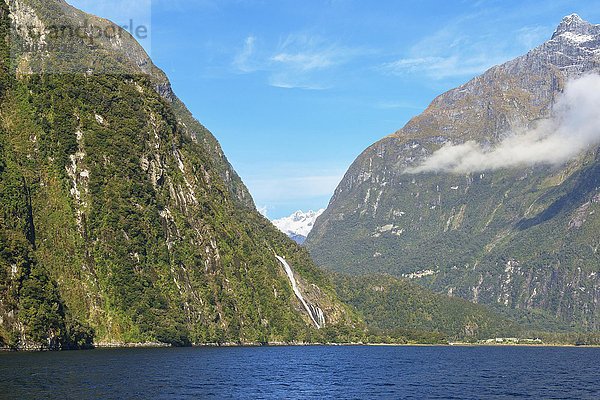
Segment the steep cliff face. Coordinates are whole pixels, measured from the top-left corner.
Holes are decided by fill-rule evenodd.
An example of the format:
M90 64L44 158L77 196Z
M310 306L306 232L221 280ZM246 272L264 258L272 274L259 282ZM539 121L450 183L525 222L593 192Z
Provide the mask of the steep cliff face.
M323 340L323 331L335 336L336 326L357 327L360 323L337 298L330 282L311 262L309 255L257 213L249 193L224 156L216 139L197 122L172 92L167 79L129 35L87 43L84 36L51 36L51 26L113 26L107 21L84 14L61 1L13 0L0 3L2 51L0 130L0 345L27 347L83 347L93 341L110 343L159 341L175 344L234 341L265 341ZM278 256L284 257L294 270L298 285L308 305L323 312L325 329L318 330L294 292Z
M163 72L153 64L148 55L135 39L126 31L106 20L83 12L71 6L62 0L26 0L5 0L10 10L9 18L13 28L11 35L11 53L13 60L12 70L19 76L38 74L122 75L144 75L158 94L171 106L181 128L192 140L203 145L205 152L210 155L221 178L237 200L251 208L255 208L252 199L247 189L228 161L215 137L195 119L186 107L173 92L169 80Z
M600 70L600 26L589 24L573 14L563 20L550 41L519 58L492 69L462 86L438 97L423 114L412 119L403 129L371 146L354 162L336 191L327 210L317 221L306 244L319 265L335 270L354 273L383 272L406 277L436 290L478 302L524 309L538 309L561 318L565 323L600 329L600 257L598 250L600 243L600 154L595 145L561 165L525 165L471 171L415 170L445 145L476 141L482 149L494 149L512 133L529 129L551 114L554 105L570 80Z

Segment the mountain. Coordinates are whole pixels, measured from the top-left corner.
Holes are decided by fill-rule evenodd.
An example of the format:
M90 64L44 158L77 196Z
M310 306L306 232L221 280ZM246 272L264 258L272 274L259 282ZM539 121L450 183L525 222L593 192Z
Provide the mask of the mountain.
M504 309L536 312L550 319L557 318L565 328L600 330L600 138L598 112L600 108L600 26L589 23L572 14L562 21L550 40L521 57L491 69L467 83L436 98L424 112L407 123L405 127L368 148L354 162L337 188L326 211L318 218L306 244L317 264L331 270L353 274L384 273L406 278L441 293Z
M258 213L248 191L227 160L214 136L196 120L172 91L168 80L131 36L108 21L81 12L61 0L12 0L0 3L0 219L0 347L27 348L81 348L96 343L108 344L154 342L184 345L192 343L315 341L336 340L338 333L364 329L361 321L350 308L339 301L329 278L313 264L308 254Z
M317 211L310 211L306 212L298 211L294 213L290 216L275 220L271 221L277 228L299 244L303 244L305 242L306 238L312 229L316 220L324 211L324 209Z
M384 275L374 275L352 276L341 274L334 274L336 290L341 299L356 308L361 314L372 332L379 332L407 338L414 341L427 343L444 342L460 340L472 341L478 339L486 339L500 337L518 337L524 335L524 326L529 326L525 318L518 324L508 317L500 315L481 305L474 304L462 299L449 297L443 294L437 294L406 279L400 279Z

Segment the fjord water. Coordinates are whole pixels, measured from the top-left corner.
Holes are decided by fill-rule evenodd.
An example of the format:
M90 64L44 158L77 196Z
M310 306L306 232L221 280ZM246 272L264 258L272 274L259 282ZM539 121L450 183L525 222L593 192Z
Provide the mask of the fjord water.
M600 399L600 348L496 347L323 347L309 347L134 349L98 350L83 352L39 353L0 353L0 398L13 399L197 399L307 399L320 398L343 399L399 398L416 399L503 399L520 398L543 399Z

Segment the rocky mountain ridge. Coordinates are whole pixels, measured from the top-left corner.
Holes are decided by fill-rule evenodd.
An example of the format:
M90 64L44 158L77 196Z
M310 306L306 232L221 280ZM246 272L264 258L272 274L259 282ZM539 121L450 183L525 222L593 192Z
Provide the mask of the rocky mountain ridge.
M516 132L528 131L552 114L553 107L571 80L600 71L600 27L584 21L575 14L564 18L550 40L523 56L491 69L467 83L436 98L422 114L412 119L405 127L371 146L355 161L336 190L328 208L318 220L307 241L308 248L319 265L339 272L361 274L376 272L407 277L436 291L497 307L536 311L560 319L567 325L599 329L600 273L599 239L600 153L595 145L562 165L535 165L465 173L436 172L406 173L449 144L460 145L472 141L485 149L493 149Z

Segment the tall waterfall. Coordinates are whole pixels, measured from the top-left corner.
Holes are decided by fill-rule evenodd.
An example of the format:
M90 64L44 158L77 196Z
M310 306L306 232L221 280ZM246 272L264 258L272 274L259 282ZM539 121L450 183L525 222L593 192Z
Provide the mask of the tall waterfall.
M283 266L294 291L295 294L302 304L306 310L314 324L319 329L323 327L325 323L325 320L323 312L318 306L314 306L306 302L299 288L295 279L293 271L290 266L284 258L277 255L275 256L280 262Z

